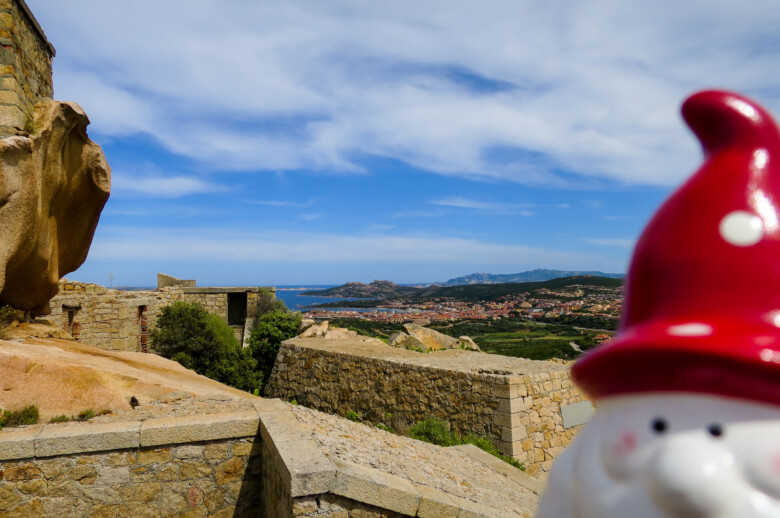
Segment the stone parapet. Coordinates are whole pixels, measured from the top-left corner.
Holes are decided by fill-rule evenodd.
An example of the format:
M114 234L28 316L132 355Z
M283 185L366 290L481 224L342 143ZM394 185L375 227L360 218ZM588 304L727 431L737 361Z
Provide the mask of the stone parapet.
M219 517L262 516L270 518L301 517L438 517L442 516L507 517L533 516L536 498L529 499L528 476L513 468L489 469L488 486L504 485L508 494L523 493L517 509L502 509L443 491L434 485L422 485L379 468L346 460L325 445L328 438L320 436L311 424L297 418L292 406L277 400L253 399L253 411L111 423L84 423L49 425L33 430L0 431L0 515L9 517L62 516L200 516ZM493 461L471 452L484 467ZM460 469L471 474L475 468L462 461ZM152 444L144 440L145 430L152 433ZM356 445L365 446L356 436Z
M580 429L581 425L565 428L560 408L586 400L572 382L566 365L550 362L538 362L468 351L444 351L421 353L353 340L293 339L283 343L266 391L267 395L297 402L309 407L341 416L354 411L365 421L403 428L431 416L448 422L452 431L462 435L472 433L489 437L502 452L524 463L530 473L536 475L550 470L554 460Z

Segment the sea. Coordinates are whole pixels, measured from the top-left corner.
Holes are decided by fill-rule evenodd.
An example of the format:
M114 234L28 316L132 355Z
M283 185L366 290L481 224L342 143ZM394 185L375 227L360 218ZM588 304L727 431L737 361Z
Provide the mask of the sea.
M290 286L276 286L276 298L283 301L289 310L300 311L313 305L332 302L348 300L364 300L366 299L348 298L320 297L316 296L304 296L299 294L305 291L322 290L336 286L338 285L308 285L304 286L298 285ZM344 310L353 311L377 311L373 308L368 309L362 308L325 308L334 311L340 311Z

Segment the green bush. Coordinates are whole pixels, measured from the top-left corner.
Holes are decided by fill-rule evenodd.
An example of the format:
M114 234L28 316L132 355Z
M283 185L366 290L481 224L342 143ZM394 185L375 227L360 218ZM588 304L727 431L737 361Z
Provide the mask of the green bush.
M279 310L282 311L289 311L282 300L278 300L273 293L267 290L260 288L258 292L257 302L255 309L247 316L252 322L252 328L256 324L258 319L264 315L273 311Z
M0 416L0 429L7 427L14 427L33 424L37 423L39 420L39 411L36 405L29 405L20 410L14 411L4 410Z
M69 422L71 419L67 416L63 414L54 417L49 420L49 423L56 423Z
M252 391L261 386L261 378L257 370L257 363L248 347L244 350L238 342L231 328L218 316L210 314L198 304L178 301L163 308L159 317L156 328L151 335L152 348L163 356L178 362L182 365L212 379L243 390Z
M409 428L409 436L413 438L445 447L454 446L465 444L471 444L522 470L525 469L522 463L510 456L505 455L500 452L489 438L469 433L462 437L450 431L448 425L445 421L430 417L423 420L419 421Z
M86 421L95 417L96 413L92 409L88 409L81 412L76 416L74 420L81 421Z
M279 309L275 309L259 317L254 324L248 342L252 354L257 363L257 368L260 372L263 386L270 377L282 341L296 336L301 323L301 314Z
M360 421L360 417L358 413L353 411L347 411L344 416L347 419L354 422L358 422Z
M445 447L458 445L462 443L456 435L450 431L446 422L442 420L430 417L419 421L409 428L409 436L413 438Z

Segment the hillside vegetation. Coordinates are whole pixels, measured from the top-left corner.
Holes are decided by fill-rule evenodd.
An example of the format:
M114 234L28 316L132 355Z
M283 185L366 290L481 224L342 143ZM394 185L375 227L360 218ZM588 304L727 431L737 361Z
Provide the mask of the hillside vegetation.
M534 298L549 298L553 296L539 291L544 290L559 290L578 285L585 295L598 288L619 288L622 284L622 279L604 277L582 276L574 276L536 282L462 285L445 287L435 286L424 288L405 287L394 285L404 290L404 294L390 297L364 289L374 284L361 284L362 288L355 292L350 286L361 283L351 283L327 290L304 292L306 294L321 296L328 296L373 298L382 300L341 301L319 305L319 307L347 307L368 308L381 306L388 301L401 300L408 302L423 302L441 300L456 300L466 302L495 301L505 297L527 293ZM572 296L556 295L559 299L576 298ZM383 293L388 293L387 289L383 288Z

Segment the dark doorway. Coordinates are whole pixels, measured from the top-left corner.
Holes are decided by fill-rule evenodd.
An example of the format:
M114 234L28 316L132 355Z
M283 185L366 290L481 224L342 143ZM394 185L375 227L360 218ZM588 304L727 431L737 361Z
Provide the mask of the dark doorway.
M148 323L146 311L147 307L144 305L138 307L138 323L140 327L139 340L139 349L141 352L148 353Z
M228 293L228 325L235 326L243 326L245 322L247 314L247 295L246 291L241 293Z

